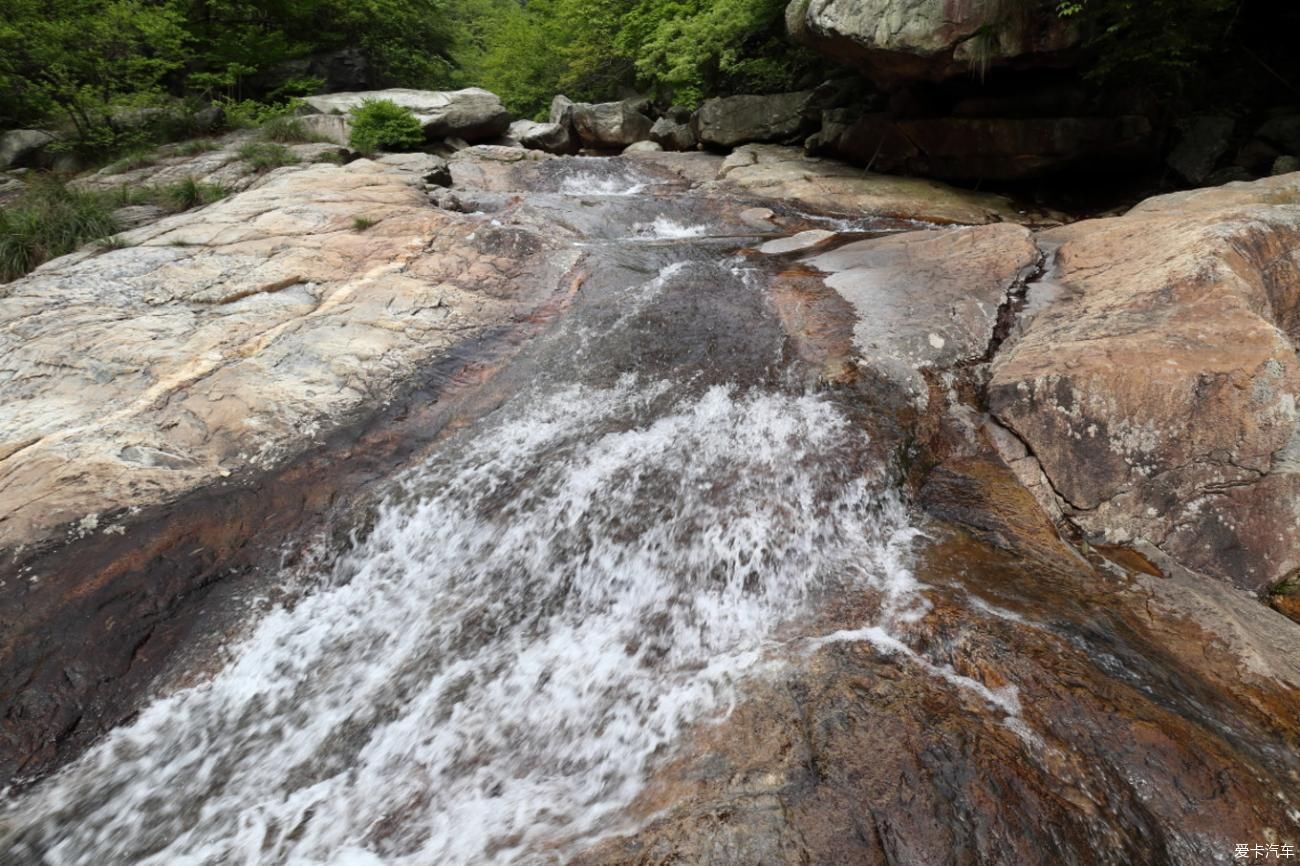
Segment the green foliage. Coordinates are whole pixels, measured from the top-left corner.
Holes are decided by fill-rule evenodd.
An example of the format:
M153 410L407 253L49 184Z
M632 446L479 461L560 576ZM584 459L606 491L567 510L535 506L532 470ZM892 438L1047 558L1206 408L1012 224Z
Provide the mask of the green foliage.
M1224 48L1241 6L1240 0L1064 0L1056 5L1057 15L1078 22L1088 35L1086 42L1095 52L1096 60L1088 75L1105 83L1142 81L1149 86L1172 94L1197 85L1205 57Z
M422 126L411 111L389 100L368 100L351 111L351 130L350 143L355 150L365 154L371 154L381 149L406 150L418 147L426 141Z
M92 241L112 235L119 229L112 215L113 204L108 194L72 189L55 180L46 178L32 185L17 201L0 210L0 281L9 281L23 275L48 260L71 252Z
M220 145L214 141L207 139L192 139L192 140L180 143L174 147L173 152L182 156L195 156L207 152L211 152L219 149Z
M287 148L280 144L264 142L249 142L240 148L238 152L239 158L247 163L253 171L260 173L279 167L296 164L300 161L297 156Z
M200 183L194 177L187 177L172 184L151 188L149 195L150 200L172 212L179 212L214 202L228 195L228 190L221 185Z
M374 226L377 222L376 220L366 217L355 217L353 221L353 229L358 232L362 232Z
M119 174L154 165L158 162L159 156L154 150L135 150L118 159L106 168L106 172L110 174Z
M316 140L299 118L291 115L278 115L270 118L261 125L260 135L264 140L282 143L309 143Z

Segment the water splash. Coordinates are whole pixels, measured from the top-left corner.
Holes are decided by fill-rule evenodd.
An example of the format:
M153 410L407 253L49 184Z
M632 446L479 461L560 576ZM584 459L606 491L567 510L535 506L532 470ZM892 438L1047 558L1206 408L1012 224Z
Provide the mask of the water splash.
M645 183L630 174L614 174L591 171L584 171L574 173L563 179L559 187L560 194L571 196L635 196L645 190Z
M634 226L635 236L657 240L686 239L704 237L710 229L704 225L691 225L682 223L660 214L650 223L639 223Z
M904 509L870 477L861 437L830 403L816 398L720 386L686 397L668 384L625 377L612 388L574 387L519 408L407 479L366 540L335 564L318 593L266 616L212 680L158 701L75 764L37 788L0 819L0 845L24 864L183 866L395 866L550 862L578 840L626 829L618 815L641 788L658 755L691 724L726 712L742 679L773 665L775 628L799 614L816 594L862 584L907 588L891 558L907 530Z

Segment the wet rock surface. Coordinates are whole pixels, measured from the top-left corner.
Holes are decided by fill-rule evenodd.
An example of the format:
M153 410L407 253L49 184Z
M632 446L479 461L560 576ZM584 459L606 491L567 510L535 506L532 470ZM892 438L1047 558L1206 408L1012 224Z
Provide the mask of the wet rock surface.
M281 579L282 559L310 558L302 538L324 532L344 574L359 549L388 563L390 536L373 536L379 501L410 467L447 464L471 501L433 527L466 520L467 591L449 641L402 656L439 619L442 557L391 560L401 627L368 615L370 569L303 591L306 601L358 581L358 616L327 623L349 652L396 666L355 718L312 714L321 752L259 782L248 748L289 749L266 702L245 708L263 721L244 729L216 690L214 716L151 733L176 810L132 778L135 754L95 753L41 809L0 813L0 833L22 857L75 837L86 852L185 851L186 814L221 815L218 848L247 844L238 791L274 817L256 843L270 863L338 848L344 834L392 859L430 851L429 827L465 803L494 828L455 826L440 861L623 864L1228 863L1241 840L1293 841L1300 832L1300 656L1284 590L1269 605L1226 581L1205 548L1158 541L1148 529L1111 538L1127 484L1158 505L1149 477L1123 461L1090 463L1041 376L1068 377L1078 406L1146 413L1201 394L1160 421L1203 452L1169 453L1175 463L1269 468L1225 490L1191 474L1197 494L1236 496L1274 531L1293 504L1284 417L1295 387L1291 180L1152 199L1127 216L1030 233L1053 215L1023 213L1007 200L920 181L874 176L788 148L744 147L734 155L652 152L596 160L478 144L444 159L423 153L274 170L228 200L131 231L129 248L68 256L11 285L0 302L7 402L0 584L2 775L27 781L72 757L129 715L161 670L183 681L209 676L213 661L171 655L226 618L219 588ZM744 548L760 524L793 559L809 603L720 673L707 652L675 672L667 615L620 617L614 656L579 652L567 676L525 652L573 597L594 593L587 617L621 610L626 598L580 580L593 563L645 560L676 581L703 566L657 558L733 530ZM563 711L519 722L508 709L535 705L508 692L480 716L531 757L486 785L474 774L510 756L453 708L493 692L462 685L412 701L430 671L522 624L526 640L489 664L491 683L521 658L524 693ZM702 681L735 699L701 715L621 728L619 712L590 719L564 701L599 657L620 691L663 664L689 693ZM497 807L536 771L548 784L617 779L585 794L608 809L595 820L563 798L516 798L525 826ZM734 582L718 623L748 632L722 613L769 600L761 568L707 559L701 586ZM511 430L521 443L560 442L508 471L496 423L541 394L557 406ZM330 701L355 692L327 656L276 700ZM632 774L589 743L621 735L646 749ZM1239 559L1281 571L1286 542L1259 542ZM337 763L372 759L383 784L363 791ZM914 503L843 497L865 483L899 486ZM539 548L494 543L493 524L536 529ZM547 523L534 518L554 496L592 510ZM429 732L462 731L468 752L430 752ZM400 492L417 506L450 485L438 474ZM1122 491L1089 513L1069 487ZM843 425L822 451L806 445L826 432L789 408ZM811 553L847 543L842 559L797 559L805 530ZM298 811L304 779L334 793ZM860 547L882 525L913 541ZM547 750L590 721L572 756ZM666 583L670 608L701 587ZM1183 378L1164 378L1156 358L1173 357ZM730 429L748 438L740 449L711 437ZM509 576L493 593L474 588L483 577ZM675 455L674 473L643 455ZM382 740L411 723L415 740ZM236 770L202 787L223 760ZM684 618L688 637L712 620Z

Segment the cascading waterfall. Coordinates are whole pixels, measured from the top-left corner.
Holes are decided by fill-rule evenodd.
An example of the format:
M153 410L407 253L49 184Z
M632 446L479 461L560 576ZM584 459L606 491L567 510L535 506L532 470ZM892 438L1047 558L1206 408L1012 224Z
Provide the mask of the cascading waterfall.
M337 561L318 589L293 606L269 612L212 679L158 700L73 765L36 788L0 819L0 839L11 863L89 866L106 864L354 866L555 862L572 844L624 829L619 813L638 793L657 758L688 726L724 714L743 679L778 665L779 625L796 620L819 593L856 585L907 595L912 580L898 565L898 549L910 536L904 511L866 462L863 436L825 398L735 386L689 387L626 375L611 387L572 386L544 398L518 399L482 430L406 477L364 541Z

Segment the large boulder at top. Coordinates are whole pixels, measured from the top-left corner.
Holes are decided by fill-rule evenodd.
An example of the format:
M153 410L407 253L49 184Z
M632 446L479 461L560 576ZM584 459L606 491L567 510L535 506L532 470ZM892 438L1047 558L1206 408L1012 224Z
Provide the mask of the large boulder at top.
M704 101L694 120L694 129L700 142L706 145L728 148L743 144L772 142L785 143L796 140L814 118L810 114L813 91L766 95L743 95L711 99Z
M567 126L560 123L540 123L528 120L521 120L511 123L508 132L508 137L518 142L525 148L539 150L554 154L571 154L577 151L577 142Z
M585 147L602 150L621 149L635 142L648 139L653 123L640 109L645 105L644 100L631 99L618 102L590 104L586 103L576 103L569 106L553 104L552 111L559 110L562 116L567 112L575 132Z
M1025 444L1021 451L1036 458L1049 483L1044 489L1075 523L1103 543L1149 543L1189 567L1257 592L1300 567L1300 238L1300 175L1287 176L1153 198L1119 218L1080 222L1042 234L1041 245L1058 248L1054 271L1030 289L1029 310L1042 308L993 360L990 408Z
M13 130L0 134L0 170L31 165L38 157L44 148L56 138L50 133L42 130L23 130Z
M1021 180L1067 170L1088 163L1138 162L1152 157L1160 139L1148 118L1134 115L1104 116L991 117L951 116L895 118L884 112L858 115L851 110L835 109L823 112L823 127L805 143L811 153L833 156L881 171L913 174L963 182Z
M511 116L497 96L482 88L469 88L456 91L431 91L407 89L393 89L337 93L306 97L304 102L320 113L345 113L369 100L388 100L411 110L420 121L429 139L456 137L472 143L494 139L503 135L509 127Z
M996 64L1026 62L1041 65L1078 44L1078 30L1052 12L1052 4L1008 3L997 0L793 0L786 10L787 26L794 39L832 58L857 67L881 83L919 79L940 80L968 74L973 70Z

